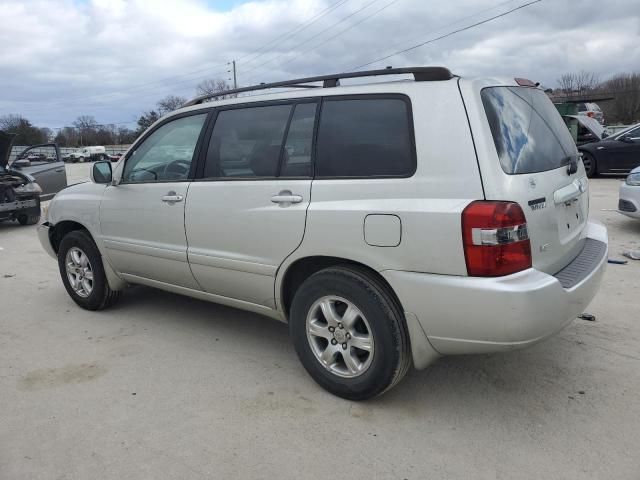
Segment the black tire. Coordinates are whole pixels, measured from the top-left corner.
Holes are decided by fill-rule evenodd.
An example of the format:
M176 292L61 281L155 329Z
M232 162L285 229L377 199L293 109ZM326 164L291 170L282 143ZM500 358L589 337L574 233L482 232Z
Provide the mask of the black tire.
M104 270L101 255L91 236L85 230L76 230L65 235L60 243L58 254L58 262L60 274L64 285L68 293L75 302L81 307L88 310L100 310L111 306L119 300L121 292L112 290L108 284ZM67 252L74 247L79 249L88 257L93 273L93 287L90 294L85 297L80 296L72 287L68 278L65 264Z
M384 284L364 268L348 265L328 268L316 273L303 282L295 294L291 307L289 323L294 346L302 364L307 371L318 384L335 395L351 400L364 400L380 395L397 384L407 372L411 364L410 349L406 325L402 310L392 294ZM363 373L351 378L345 378L328 370L315 355L307 336L307 315L317 300L326 296L337 296L349 301L359 309L367 320L374 343L373 356L368 367Z
M85 162L85 158L82 156L78 158L78 162L80 163L84 163Z
M21 214L16 217L19 223L24 226L25 225L33 225L39 223L40 219L40 215L33 215Z
M591 153L587 152L582 152L582 158L586 174L589 179L596 175L597 170L597 166L596 161L594 157Z

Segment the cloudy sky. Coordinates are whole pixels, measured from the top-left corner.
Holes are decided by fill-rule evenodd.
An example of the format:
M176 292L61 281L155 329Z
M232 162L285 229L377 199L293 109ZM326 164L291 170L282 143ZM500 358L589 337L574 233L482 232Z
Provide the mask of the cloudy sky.
M21 114L38 126L59 127L70 124L78 115L93 115L100 124L117 123L133 127L140 112L152 108L157 100L169 94L193 97L196 84L207 78L229 79L227 62L236 59L239 85L349 70L367 64L364 68L416 65L444 65L460 75L510 75L527 77L553 87L561 73L580 70L595 71L604 79L613 73L640 69L640 7L637 0L544 0L492 21L378 62L378 59L511 10L532 0L218 0L0 0L0 116L9 113Z

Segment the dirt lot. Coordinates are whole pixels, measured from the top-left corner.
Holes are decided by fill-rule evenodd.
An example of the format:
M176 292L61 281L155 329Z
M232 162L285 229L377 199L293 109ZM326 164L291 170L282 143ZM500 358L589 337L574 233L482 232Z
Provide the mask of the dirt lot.
M142 287L130 288L115 309L96 313L80 310L68 297L60 281L56 263L41 250L34 228L0 223L0 479L118 479L281 478L426 479L640 479L640 261L609 266L603 287L588 311L598 316L595 323L577 320L557 336L530 349L508 354L443 358L426 371L412 371L399 386L379 399L357 404L333 397L316 386L298 363L285 325L259 316ZM597 179L591 182L591 214L609 227L612 257L619 258L624 247L640 248L640 223L616 214L618 179ZM70 181L85 177L89 165L68 166Z

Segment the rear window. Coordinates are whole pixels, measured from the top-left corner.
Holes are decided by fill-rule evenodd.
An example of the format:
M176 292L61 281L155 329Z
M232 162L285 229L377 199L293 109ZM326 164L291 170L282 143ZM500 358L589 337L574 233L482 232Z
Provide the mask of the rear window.
M538 89L519 87L490 87L482 90L481 96L496 148L502 168L506 174L523 174L541 172L555 169L564 166L577 155L577 149L565 123L553 104L544 92Z
M328 99L323 102L318 134L317 157L317 177L399 177L412 175L415 170L415 160L408 102L400 98L366 98L364 99Z

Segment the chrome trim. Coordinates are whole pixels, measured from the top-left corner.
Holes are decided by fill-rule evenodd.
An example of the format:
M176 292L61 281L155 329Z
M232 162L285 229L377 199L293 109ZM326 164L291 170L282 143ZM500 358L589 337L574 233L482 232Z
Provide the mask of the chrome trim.
M530 239L529 238L527 224L516 225L515 226L492 229L472 228L472 241L474 245L478 245L491 246L509 244Z

